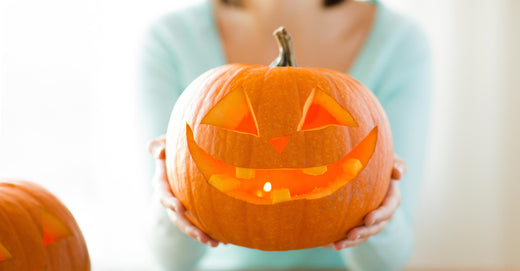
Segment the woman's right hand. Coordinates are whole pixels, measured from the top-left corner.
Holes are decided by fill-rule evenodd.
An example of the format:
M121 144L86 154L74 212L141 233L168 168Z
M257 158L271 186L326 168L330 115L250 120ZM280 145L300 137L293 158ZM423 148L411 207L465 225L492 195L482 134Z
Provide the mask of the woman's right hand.
M169 184L166 172L165 155L165 137L162 136L153 140L148 143L148 150L155 159L155 173L153 179L153 185L154 191L159 198L161 203L166 209L168 216L175 226L189 236L203 244L213 247L218 247L219 242L213 239L190 222L185 215L186 211L185 207L183 205L173 194Z

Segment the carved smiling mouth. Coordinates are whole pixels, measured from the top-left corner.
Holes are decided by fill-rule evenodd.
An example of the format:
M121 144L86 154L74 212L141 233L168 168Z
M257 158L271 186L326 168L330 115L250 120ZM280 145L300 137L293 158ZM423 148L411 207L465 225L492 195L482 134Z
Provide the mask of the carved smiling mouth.
M358 176L373 155L376 146L378 127L374 127L365 138L341 159L331 164L316 167L302 168L284 168L262 169L244 168L233 166L211 156L196 143L191 127L187 123L186 131L188 147L195 163L210 185L229 196L248 202L256 204L271 204L293 200L322 198L331 194Z

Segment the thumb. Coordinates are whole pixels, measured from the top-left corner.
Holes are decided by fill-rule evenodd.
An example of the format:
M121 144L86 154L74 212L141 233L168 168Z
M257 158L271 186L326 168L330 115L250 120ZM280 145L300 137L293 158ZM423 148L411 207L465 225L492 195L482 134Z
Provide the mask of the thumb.
M161 137L160 137L150 141L147 148L149 153L156 159L165 159L165 137L163 136Z
M405 174L407 170L407 165L405 161L396 155L394 158L394 164L393 166L391 175L393 180L400 180Z

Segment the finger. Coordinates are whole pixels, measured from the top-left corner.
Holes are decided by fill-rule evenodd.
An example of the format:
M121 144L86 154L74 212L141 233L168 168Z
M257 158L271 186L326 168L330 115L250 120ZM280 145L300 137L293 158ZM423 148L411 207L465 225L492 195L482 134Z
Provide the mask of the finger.
M168 182L167 177L166 167L166 163L165 160L156 159L155 161L155 165L154 180L157 179L165 182L166 183Z
M171 195L171 190L167 176L165 163L164 160L157 160L155 164L155 170L154 175L152 181L152 183L154 191L159 192L169 192Z
M166 140L164 135L149 141L147 147L149 153L156 159L165 159L165 144Z
M175 197L172 191L167 178L165 166L164 161L156 160L156 167L155 174L152 181L153 189L160 201L163 206L174 211L179 212L184 211L184 207L180 201Z
M407 165L405 161L397 156L396 154L394 157L394 164L392 169L391 178L394 180L400 180L406 173L407 169Z
M360 238L362 239L357 239L353 241L346 239L341 240L336 242L334 242L334 249L337 251L346 248L355 246L360 244L368 240L368 238Z
M160 201L162 205L166 208L178 213L184 213L186 210L184 206L177 198L173 196L163 195L164 196L159 196Z
M171 191L171 187L170 189L168 182L160 179L161 178L154 178L154 190L160 201L163 206L176 212L184 212L185 210L184 205L175 197Z
M332 243L322 246L322 248L328 248L326 249L334 248L334 243Z
M349 231L347 238L348 240L353 241L360 239L368 238L372 236L377 234L383 230L386 225L387 225L388 221L384 221L370 226L363 226L357 227Z
M184 215L174 212L171 210L167 209L168 216L175 226L177 227L187 235L203 244L209 245L212 247L218 246L218 241L211 238L206 234L192 224Z
M388 191L385 199L380 207L373 211L368 214L364 219L365 225L369 226L386 220L390 220L396 210L399 206L401 202L401 196L399 188L399 181L392 180Z

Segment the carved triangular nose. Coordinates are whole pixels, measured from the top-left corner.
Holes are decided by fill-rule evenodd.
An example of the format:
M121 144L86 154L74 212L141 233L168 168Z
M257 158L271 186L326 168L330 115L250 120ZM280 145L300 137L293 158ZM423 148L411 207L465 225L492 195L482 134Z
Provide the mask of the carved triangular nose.
M289 136L286 136L282 137L278 137L270 139L269 141L273 146L276 150L277 152L281 154L287 145L288 142L290 138Z

